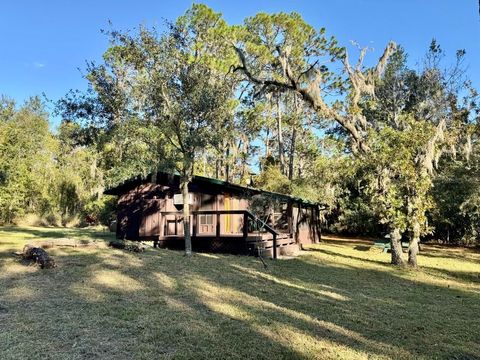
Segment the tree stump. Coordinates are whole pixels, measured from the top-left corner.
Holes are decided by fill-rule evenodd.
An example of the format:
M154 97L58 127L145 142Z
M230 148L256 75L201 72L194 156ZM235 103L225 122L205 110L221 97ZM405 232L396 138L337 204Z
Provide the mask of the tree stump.
M56 266L54 259L48 255L48 254L44 249L27 244L23 247L22 257L27 260L33 260L39 265L41 269L55 268Z

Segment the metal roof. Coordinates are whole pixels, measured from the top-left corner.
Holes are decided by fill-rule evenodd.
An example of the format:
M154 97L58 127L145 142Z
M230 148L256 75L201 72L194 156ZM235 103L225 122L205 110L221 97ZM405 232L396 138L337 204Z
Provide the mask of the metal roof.
M323 204L313 202L300 198L288 195L259 189L251 187L247 187L232 183L217 179L194 175L191 184L197 185L206 184L217 186L223 189L226 189L234 191L238 193L255 194L263 194L287 201L292 201L313 206L318 206ZM111 195L120 195L142 184L149 183L149 182L158 184L167 183L180 183L180 177L178 174L174 174L162 172L157 172L156 174L152 173L145 177L139 176L129 179L118 185L105 190L104 194Z

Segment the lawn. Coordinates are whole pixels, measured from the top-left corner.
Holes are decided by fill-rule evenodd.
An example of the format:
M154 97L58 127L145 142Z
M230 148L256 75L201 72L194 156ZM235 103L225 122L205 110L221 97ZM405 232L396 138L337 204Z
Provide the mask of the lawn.
M146 253L137 254L106 248L104 241L112 235L103 231L83 230L0 227L0 359L199 359L480 359L480 253L455 248L425 247L419 259L421 270L415 271L394 268L388 265L389 255L371 247L369 242L332 238L313 246L294 259L267 261L268 270L254 257L213 254L197 254L188 260L178 251L147 249ZM45 270L23 264L11 251L20 251L24 243L41 238L66 238L82 240L98 239L97 247L56 247L49 250L58 265L57 269Z

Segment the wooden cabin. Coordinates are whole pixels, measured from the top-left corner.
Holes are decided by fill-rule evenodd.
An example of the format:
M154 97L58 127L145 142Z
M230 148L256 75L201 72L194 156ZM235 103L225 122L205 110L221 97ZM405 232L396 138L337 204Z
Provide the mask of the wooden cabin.
M249 254L273 257L294 253L303 244L311 244L319 241L321 235L319 213L320 205L297 198L285 195L242 186L214 179L198 176L194 176L189 187L189 198L191 219L190 224L193 251L215 251L239 254ZM137 177L106 191L106 194L118 196L117 226L116 234L117 238L146 241L153 241L156 246L167 248L180 248L184 247L183 228L183 200L179 186L180 176L163 173L156 173L143 178Z

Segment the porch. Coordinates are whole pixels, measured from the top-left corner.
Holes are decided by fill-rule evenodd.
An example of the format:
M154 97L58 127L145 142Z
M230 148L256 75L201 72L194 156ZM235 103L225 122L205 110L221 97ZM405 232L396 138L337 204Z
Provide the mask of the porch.
M291 227L281 230L273 227L257 217L251 212L247 210L201 210L190 212L190 227L193 250L208 251L223 251L232 253L258 255L275 259L280 255L290 255L298 251L298 245L295 240ZM156 247L179 248L184 246L183 225L183 213L179 211L159 211L157 216L146 216L139 233L146 235L148 233L155 235L151 237Z

